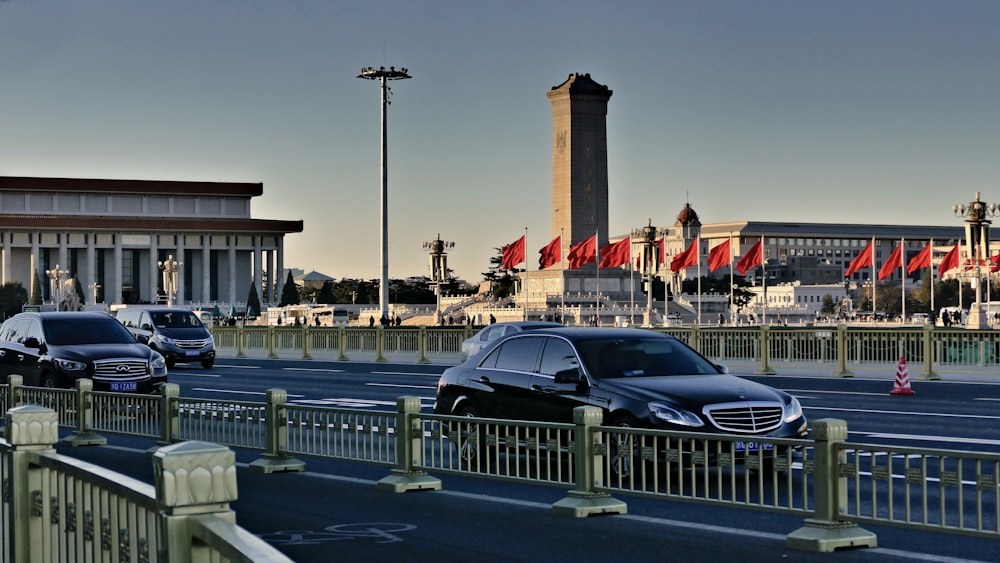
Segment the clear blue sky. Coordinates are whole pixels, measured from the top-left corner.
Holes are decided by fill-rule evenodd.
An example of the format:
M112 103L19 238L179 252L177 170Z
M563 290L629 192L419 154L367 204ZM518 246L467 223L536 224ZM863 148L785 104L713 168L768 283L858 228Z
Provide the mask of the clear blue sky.
M992 0L773 0L529 1L525 2L290 0L0 0L0 175L264 182L264 194L252 203L255 218L303 219L305 232L286 238L286 265L340 277L379 277L379 91L376 83L355 78L363 65L408 67L414 79L395 82L389 116L390 278L430 274L423 243L437 237L457 243L448 260L458 277L478 282L496 248L528 232L528 259L551 239L551 112L545 93L574 72L587 73L613 90L608 116L611 235L647 224L670 227L687 199L706 223L744 220L959 225L950 208L982 191L985 201L1000 201L1000 2Z

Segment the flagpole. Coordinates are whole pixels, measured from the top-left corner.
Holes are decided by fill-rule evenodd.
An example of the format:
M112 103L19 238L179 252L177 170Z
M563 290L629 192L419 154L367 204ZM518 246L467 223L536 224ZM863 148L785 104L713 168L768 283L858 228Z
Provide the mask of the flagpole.
M701 268L700 249L701 245L700 232L698 237L695 238L696 250L697 270L698 311L698 325L702 326L702 302L701 279Z
M900 262L902 278L901 288L902 294L902 322L905 323L906 317L906 293L905 289L906 275L906 254L904 245L905 237L901 237L900 248Z
M729 259L730 281L730 325L735 325L734 308L734 279L733 256L733 246L732 242L733 236L730 232L729 237L730 246L729 247Z
M634 299L634 270L632 262L631 241L631 237L629 240L629 259L630 281L630 294L631 308L629 320L629 326L631 327L634 323L635 300Z
M595 230L594 244L595 250L596 282L597 287L596 288L595 314L598 327L600 324L600 316L599 312L600 302L600 285L599 281L600 277L600 255L599 251L600 247L599 240L599 229Z
M877 308L876 293L877 286L875 262L875 238L873 235L871 245L872 250L871 257L871 261L872 275L871 279L872 283L872 294L873 316L873 321L877 326Z
M934 305L934 267L933 263L934 245L934 241L932 237L929 242L930 246L929 260L930 276L930 295L931 315L935 314Z
M563 235L563 228L561 228L559 242L560 261L562 272L561 294L560 307L560 322L565 324L564 314L565 316L565 283L566 279L565 272L566 272L565 265L565 252L563 252L563 244L564 240Z
M767 305L766 278L766 273L764 255L764 237L762 234L760 240L761 244L760 248L761 260L762 291L763 295L763 302L761 322L762 326L766 324Z
M527 236L528 228L525 226L524 242L523 249L525 270L524 283L524 297L523 320L528 321L528 306L529 302L528 285L528 277L529 264L527 258L527 250L528 246L527 241Z

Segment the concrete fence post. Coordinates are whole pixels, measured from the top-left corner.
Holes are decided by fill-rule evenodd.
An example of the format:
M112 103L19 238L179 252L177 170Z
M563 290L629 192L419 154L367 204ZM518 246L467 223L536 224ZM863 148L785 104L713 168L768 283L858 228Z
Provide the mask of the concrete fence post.
M392 469L390 475L378 481L377 489L397 493L418 490L441 490L441 481L416 468L423 464L422 451L423 424L419 416L421 409L420 397L404 396L397 399L397 413L395 430L396 468Z
M384 356L385 342L385 336L386 330L384 326L380 324L376 328L376 336L375 340L376 348L376 355L375 362L387 362Z
M418 355L417 364L426 364L430 363L426 355L428 334L425 326L421 325L418 330Z
M287 454L289 435L287 404L287 391L282 389L269 389L266 393L265 417L266 429L266 435L265 454L249 464L250 470L266 473L282 471L302 471L306 467L303 462L292 457Z
M276 328L273 326L267 326L267 337L268 353L267 357L270 359L275 359L279 356L275 353L275 348Z
M107 439L94 432L91 427L93 423L93 380L86 378L76 380L76 427L72 434L64 438L61 443L73 446L107 445Z
M9 481L4 483L5 495L10 494L10 529L9 540L11 545L7 548L12 556L11 561L30 563L43 561L42 545L44 528L49 522L42 522L42 514L37 510L35 499L41 489L43 471L29 462L32 454L39 452L55 452L54 445L58 440L59 422L57 413L51 409L35 405L26 405L9 409L5 414L5 439L12 448L9 469Z
M777 373L772 369L770 365L770 339L771 341L770 327L763 323L760 327L760 334L759 347L761 366L757 373L761 375L773 375Z
M573 416L575 425L573 446L576 477L576 488L568 492L567 497L553 504L553 514L558 516L581 517L603 514L627 514L626 504L614 498L610 494L596 491L596 487L604 485L603 470L603 454L598 454L597 445L606 446L606 436L593 429L603 423L603 412L601 408L590 406L574 407Z
M837 371L834 375L840 377L852 377L855 375L847 368L848 350L847 326L842 324L837 326L836 341L836 349L838 366Z
M242 326L238 326L235 331L236 345L236 358L242 358L246 357L243 348L244 331Z
M303 324L301 337L302 339L302 350L303 348L302 359L305 360L310 360L312 359L309 352L309 324Z
M157 443L161 446L173 443L179 433L179 386L176 384L166 383L160 387L160 399L159 403L160 413L159 419L160 431L160 438Z
M941 376L935 372L933 368L934 362L934 337L935 327L933 323L929 323L924 326L923 337L924 364L923 371L919 377L924 380L940 380Z
M337 360L340 361L348 361L349 359L346 354L347 340L347 326L341 326L337 328L338 332L338 348L339 354Z
M212 554L209 547L193 540L191 528L191 518L196 516L211 515L235 524L235 512L231 510L229 504L237 499L237 487L235 453L225 446L204 442L188 441L158 448L153 455L153 468L156 497L161 512L164 516L162 533L164 553L158 554L163 561L209 561Z
M814 517L805 520L805 525L786 536L786 544L789 548L820 552L831 552L839 548L852 547L876 547L877 543L875 535L852 522L840 519L840 515L847 510L847 478L841 475L840 468L846 461L846 455L838 446L846 441L848 433L846 421L837 419L820 419L812 423L812 437L814 441L813 459L814 487Z
M19 388L23 386L23 376L15 374L8 376L8 399L10 408L21 406L21 402Z

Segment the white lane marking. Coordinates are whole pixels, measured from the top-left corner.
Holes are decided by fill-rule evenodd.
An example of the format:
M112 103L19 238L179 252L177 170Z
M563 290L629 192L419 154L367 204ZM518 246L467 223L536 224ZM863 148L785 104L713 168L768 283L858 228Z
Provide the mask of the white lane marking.
M984 397L982 398L973 398L973 400L982 401L1000 401L1000 398L988 397Z
M372 371L371 374L388 375L420 376L428 376L439 377L443 374L437 373L428 373L406 372L377 371Z
M219 374L203 373L197 373L191 372L193 373L181 372L170 372L170 375L175 375L179 376L180 375L192 377L218 378L223 377Z
M192 390L196 391L200 391L216 393L246 394L247 395L259 395L261 396L266 395L266 392L242 391L221 389L200 388L193 388ZM304 395L292 394L288 394L287 397L304 397Z
M333 369L311 368L289 367L281 368L284 371L298 371L315 372L338 373L342 373L346 370L340 369Z
M826 394L849 395L878 396L888 395L888 392L884 393L859 392L843 391L820 390L808 389L783 389L787 392L792 393L807 393Z
M364 385L369 386L398 388L430 389L436 389L436 386L411 385L397 384L377 383L369 382Z
M965 418L991 420L1000 420L1000 416L944 413L914 412L871 409L857 409L817 406L806 407L811 411L820 410L829 411L852 412L875 414L908 415L926 417L959 418Z
M262 369L262 366L244 365L232 365L216 364L212 367L218 368L237 369Z
M396 401L384 401L364 399L348 398L325 398L321 399L298 399L293 402L296 404L343 407L346 408L369 408L383 406L393 406L397 404ZM426 403L430 404L434 402L434 397L417 397L421 400L422 404Z

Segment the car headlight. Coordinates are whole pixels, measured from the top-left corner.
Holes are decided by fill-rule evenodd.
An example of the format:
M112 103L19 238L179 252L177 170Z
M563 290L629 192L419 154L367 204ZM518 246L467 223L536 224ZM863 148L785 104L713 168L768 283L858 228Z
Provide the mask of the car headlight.
M63 359L55 359L55 363L61 370L68 371L80 371L84 370L88 367L85 363L81 362Z
M700 427L704 425L703 421L695 414L689 411L673 407L663 403L656 402L652 402L647 404L651 413L656 419L678 425L693 427Z
M801 405L797 398L793 397L792 398L789 404L785 405L783 415L783 422L788 423L802 417L803 413Z
M159 336L159 340L164 344L173 345L174 343L174 339L169 337L163 336Z
M156 354L150 361L150 363L152 370L165 369L166 367L166 362L164 358L160 354Z

